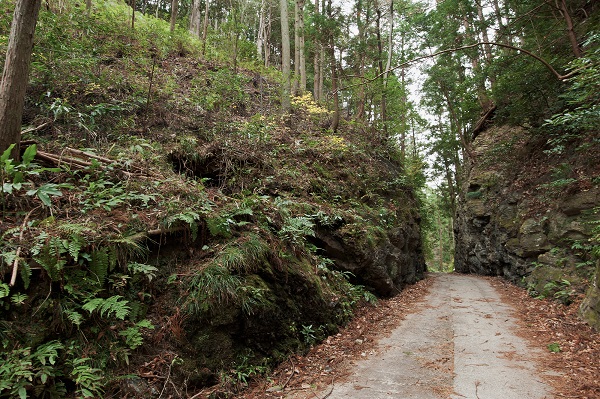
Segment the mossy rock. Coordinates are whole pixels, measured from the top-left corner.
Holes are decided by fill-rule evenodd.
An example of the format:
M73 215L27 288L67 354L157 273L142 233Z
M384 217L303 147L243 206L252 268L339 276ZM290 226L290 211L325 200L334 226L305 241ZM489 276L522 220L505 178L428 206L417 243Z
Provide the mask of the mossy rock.
M593 282L588 291L586 297L581 306L580 310L580 314L583 319L596 330L600 332L600 261L597 262L596 270Z

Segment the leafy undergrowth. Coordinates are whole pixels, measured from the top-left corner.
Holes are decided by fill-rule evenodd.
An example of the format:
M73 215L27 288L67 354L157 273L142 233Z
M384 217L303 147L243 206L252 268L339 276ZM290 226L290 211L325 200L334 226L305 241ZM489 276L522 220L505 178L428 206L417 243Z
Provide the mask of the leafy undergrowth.
M200 59L200 45L185 32L169 33L167 23L140 16L132 33L126 6L99 1L89 18L69 1L64 9L41 13L26 109L22 160L18 162L1 153L0 252L2 279L0 286L0 394L15 397L151 397L155 396L188 397L202 387L220 382L222 396L244 387L252 377L334 333L350 319L357 305L375 300L360 277L340 270L315 239L316 231L335 231L357 247L371 248L386 237L386 229L418 219L412 186L417 178L403 174L398 149L378 132L344 122L338 132L328 130L330 112L306 96L295 99L290 120L280 117L276 72L255 67L250 60L239 60L245 67L237 73L216 58ZM4 17L0 31L7 32L8 20Z

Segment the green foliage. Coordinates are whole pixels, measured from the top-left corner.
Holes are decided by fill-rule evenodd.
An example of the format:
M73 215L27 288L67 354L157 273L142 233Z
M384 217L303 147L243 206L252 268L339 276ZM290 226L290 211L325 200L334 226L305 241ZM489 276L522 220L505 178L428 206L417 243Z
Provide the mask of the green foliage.
M77 386L76 394L86 398L95 398L102 397L105 381L103 377L103 371L90 365L91 359L89 358L78 358L71 361L72 370L71 374Z
M191 232L192 236L192 241L195 241L197 237L199 225L198 224L200 220L200 216L198 213L192 211L188 211L177 214L168 217L165 221L167 228L177 227L182 222L188 226Z
M549 141L553 148L557 149L573 135L579 135L589 132L596 131L600 122L600 74L598 67L600 60L600 32L590 32L583 46L586 50L583 57L575 59L569 63L569 70L573 73L573 77L569 79L569 86L566 93L561 96L566 101L567 109L554 115L546 121L546 126L553 129L553 136Z
M554 343L548 344L547 347L548 350L553 353L557 353L561 352L561 349L559 344L555 342Z
M123 337L128 348L133 350L137 348L143 344L143 338L142 334L141 329L154 329L154 327L149 320L144 319L137 323L133 326L119 332L119 335Z
M239 294L244 280L239 276L231 274L229 270L223 266L217 265L211 265L198 273L189 281L189 294L185 303L188 313L193 314L200 314L211 310L213 306L226 305L239 302Z
M306 237L314 237L315 234L314 229L315 225L309 217L303 216L296 217L290 217L285 219L283 225L278 233L279 237L294 246L302 246L306 245Z
M51 196L62 196L61 188L72 188L71 184L64 184L46 183L36 187L31 178L38 176L43 172L57 172L61 169L53 168L43 168L33 162L37 151L37 145L31 145L25 150L20 163L15 163L15 160L9 158L12 150L16 146L12 143L0 157L0 200L2 203L3 212L5 212L6 203L8 195L17 196L21 190L27 187L26 195L33 197L37 197L45 206L51 207Z
M131 308L128 301L123 299L123 297L119 295L115 295L105 299L103 298L95 298L90 300L82 306L82 309L88 311L91 315L95 310L99 313L101 317L106 317L113 316L123 321L130 312Z
M301 330L300 332L302 335L305 343L310 346L314 345L317 341L316 332L312 325L303 325Z
M571 287L571 282L565 279L558 281L551 281L545 284L542 292L538 294L537 298L545 298L551 296L558 301L566 305L568 305L572 303L575 292Z
M215 71L207 71L202 75L197 77L192 80L191 97L192 102L200 107L207 112L232 112L241 107L245 106L248 96L244 89L244 81L242 75L233 75L229 69L219 69Z
M248 216L253 216L253 210L249 207L237 207L232 210L226 210L215 216L207 218L206 223L209 230L212 236L216 237L231 238L234 229L249 224L249 222L242 220L235 220Z
M28 398L28 390L33 389L41 391L45 391L56 383L54 379L63 375L62 371L56 367L59 356L59 351L64 350L64 345L57 341L50 341L39 346L34 350L31 348L15 349L4 352L0 352L0 395L5 396L7 393L11 397L23 399ZM64 391L61 386L55 388L56 390ZM55 384L63 385L59 381Z

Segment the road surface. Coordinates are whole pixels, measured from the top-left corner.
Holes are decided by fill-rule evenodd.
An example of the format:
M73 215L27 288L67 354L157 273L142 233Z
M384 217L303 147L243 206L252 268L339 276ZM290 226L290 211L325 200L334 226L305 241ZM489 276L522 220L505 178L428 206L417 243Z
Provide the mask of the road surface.
M513 308L502 302L499 295L485 278L454 274L438 274L430 291L415 313L410 314L388 337L380 341L373 354L358 362L350 376L324 389L318 398L337 399L382 399L386 398L407 399L549 399L554 397L549 386L545 383L543 366L539 362L546 354L529 346L525 340L516 334L516 320Z

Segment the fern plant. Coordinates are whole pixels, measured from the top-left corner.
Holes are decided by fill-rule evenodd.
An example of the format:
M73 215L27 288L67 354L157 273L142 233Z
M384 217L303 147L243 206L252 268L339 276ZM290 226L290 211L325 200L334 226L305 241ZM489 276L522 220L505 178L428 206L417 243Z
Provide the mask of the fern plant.
M190 229L192 236L192 240L194 241L196 240L199 226L200 216L197 212L190 211L185 212L170 216L165 221L167 228L175 227L182 222L187 225Z
M90 300L82 306L82 309L88 311L90 314L97 310L101 317L113 316L123 321L130 312L131 308L128 303L130 303L118 294L105 299L103 298L94 298Z

